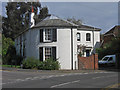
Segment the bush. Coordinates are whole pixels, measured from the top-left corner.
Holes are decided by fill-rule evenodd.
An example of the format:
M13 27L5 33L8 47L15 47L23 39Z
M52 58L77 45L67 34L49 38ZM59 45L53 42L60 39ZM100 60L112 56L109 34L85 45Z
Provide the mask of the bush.
M44 69L45 63L41 61L40 61L37 68L40 70L44 70L45 68Z
M53 60L53 58L51 58L44 61L44 70L58 70L59 69L59 65L58 61Z
M35 68L41 70L58 70L60 66L59 62L54 60L51 58L44 61L43 62L38 60L39 59L29 58L25 59L27 60L23 60L22 65L23 63L23 68L26 69L34 69Z
M15 60L15 64L17 65L21 65L22 61L23 61L23 57L19 55L16 55Z
M39 60L36 59L32 57L29 58L25 59L27 60L23 60L22 65L23 63L23 68L26 69L37 69L37 68L39 64Z

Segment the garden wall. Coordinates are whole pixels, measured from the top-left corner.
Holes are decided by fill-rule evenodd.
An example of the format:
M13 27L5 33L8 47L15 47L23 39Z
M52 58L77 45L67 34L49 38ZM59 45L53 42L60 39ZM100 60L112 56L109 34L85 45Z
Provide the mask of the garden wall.
M94 70L98 69L98 54L94 54L88 57L82 57L78 56L78 68L79 70L84 69L90 69Z

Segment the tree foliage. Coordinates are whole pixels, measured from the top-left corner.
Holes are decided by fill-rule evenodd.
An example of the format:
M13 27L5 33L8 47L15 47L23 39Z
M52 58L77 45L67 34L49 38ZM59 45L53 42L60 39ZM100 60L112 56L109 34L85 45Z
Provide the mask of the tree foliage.
M11 38L6 38L3 34L2 36L2 57L3 63L7 63L7 58L9 58L9 56L13 57L14 53L15 53L14 42ZM14 50L12 50L13 48ZM10 54L11 55L9 55L9 54Z
M4 33L5 37L9 37L13 39L17 34L21 32L27 28L29 28L30 23L29 22L30 12L33 10L31 10L33 6L33 8L34 10L36 23L38 23L38 21L39 21L43 18L47 16L48 15L48 11L47 7L42 8L40 3L38 2L31 2L33 3L29 2L8 2L6 8L7 14L6 12L7 16L8 17L3 17L3 35ZM44 16L44 17L41 17L41 15Z
M120 38L118 37L114 39L109 43L105 45L105 48L101 48L97 49L97 51L99 59L100 59L106 55L110 55L120 53Z

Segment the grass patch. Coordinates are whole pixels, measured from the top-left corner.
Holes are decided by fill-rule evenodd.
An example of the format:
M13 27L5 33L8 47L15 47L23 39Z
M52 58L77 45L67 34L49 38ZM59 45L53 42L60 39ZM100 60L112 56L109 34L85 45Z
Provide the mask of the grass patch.
M5 67L9 67L18 68L22 68L19 66L14 67L16 66L14 65L10 66L12 65L0 65L0 66Z

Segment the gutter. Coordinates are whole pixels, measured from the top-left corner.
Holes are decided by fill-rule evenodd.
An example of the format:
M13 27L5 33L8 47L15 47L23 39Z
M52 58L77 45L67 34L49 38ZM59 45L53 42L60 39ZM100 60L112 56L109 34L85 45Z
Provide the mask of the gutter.
M71 27L71 70L73 70L73 29Z

